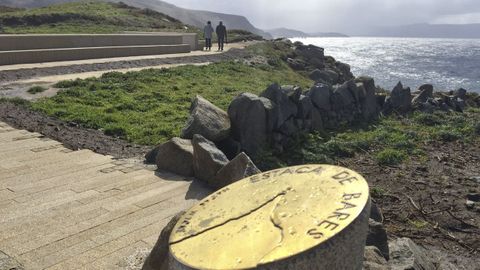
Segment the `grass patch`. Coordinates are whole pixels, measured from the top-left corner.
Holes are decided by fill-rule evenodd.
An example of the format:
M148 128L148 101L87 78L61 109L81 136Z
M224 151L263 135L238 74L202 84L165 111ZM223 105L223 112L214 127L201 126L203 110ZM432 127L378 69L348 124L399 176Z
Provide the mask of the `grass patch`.
M41 86L34 86L30 88L26 91L29 93L33 95L44 92L44 91L49 90L45 87Z
M405 160L406 160L408 156L405 152L395 149L388 148L376 153L375 158L380 165L397 165L401 163Z
M480 141L478 127L480 120L480 110L470 109L464 113L450 112L440 112L430 115L418 112L406 117L391 116L380 119L376 122L369 125L346 128L322 134L302 134L288 146L285 152L279 153L272 149L264 149L254 160L262 170L274 169L279 167L315 163L335 164L339 159L351 157L358 153L370 155L378 164L387 166L396 165L406 161L411 157L417 157L421 160L425 155L424 146L429 144L433 141L441 141L445 142L460 141L467 143L476 143Z
M31 106L31 102L27 100L20 98L17 97L11 98L0 97L0 103L10 103L26 107L30 107Z
M175 136L179 135L188 116L192 99L197 95L201 95L223 109L227 109L233 98L243 92L261 93L271 83L276 82L283 84L296 84L308 88L313 82L286 67L280 68L266 68L254 67L233 61L213 64L205 66L185 66L168 69L153 69L136 72L130 72L125 74L116 72L108 73L99 78L60 82L54 86L62 89L56 97L42 99L33 104L33 108L66 121L74 121L90 128L101 129L107 134L125 139L138 144L153 145L164 142Z
M184 31L197 32L198 30L193 27L187 27L181 22L165 14L148 9L141 9L132 7L122 3L112 3L97 1L81 1L77 2L51 5L46 7L20 10L12 9L0 9L0 23L4 33L113 33L125 31Z

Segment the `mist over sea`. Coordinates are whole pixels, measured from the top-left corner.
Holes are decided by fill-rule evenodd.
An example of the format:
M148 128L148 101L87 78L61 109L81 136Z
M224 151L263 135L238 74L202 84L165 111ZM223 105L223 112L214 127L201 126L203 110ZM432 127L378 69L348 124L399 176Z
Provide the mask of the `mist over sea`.
M471 91L480 92L480 39L432 39L410 38L295 38L291 41L300 41L306 44L313 44L325 48L325 55L330 55L340 61L350 64L355 76L367 75L373 77L378 85L391 90L399 80L405 85L415 89L425 83L432 83L436 90L453 90L461 87Z

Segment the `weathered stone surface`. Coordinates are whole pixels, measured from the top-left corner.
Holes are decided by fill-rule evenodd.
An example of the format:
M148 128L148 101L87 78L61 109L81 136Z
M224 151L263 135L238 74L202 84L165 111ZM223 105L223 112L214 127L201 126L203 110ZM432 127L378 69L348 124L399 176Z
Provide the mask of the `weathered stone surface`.
M377 222L382 223L383 223L383 214L381 210L376 203L372 203L371 206L370 219L372 219Z
M297 70L305 70L307 66L307 63L305 61L298 59L287 58L287 62L292 69Z
M159 237L155 245L150 254L147 258L141 270L169 270L168 260L169 254L169 238L172 231L176 224L180 218L185 212L183 211L174 216L166 226L161 232Z
M241 153L242 148L241 144L237 141L230 137L226 139L216 143L217 147L226 155L228 159L232 159L236 157L237 155Z
M370 219L369 222L369 231L367 237L366 245L369 246L373 246L377 247L380 251L383 257L387 260L389 259L389 250L387 234L383 224L372 219Z
M468 91L462 88L460 88L453 92L454 97L459 98L463 100L467 99L466 98L467 92Z
M417 104L419 104L427 102L429 98L433 98L433 86L429 84L425 84L425 85L420 86L419 91L420 89L420 93L416 96L413 98L412 103L416 105Z
M148 164L155 164L156 162L156 158L158 154L158 148L162 145L157 145L155 148L148 152L145 156L145 163Z
M157 153L155 158L158 169L167 171L175 173L184 176L194 176L193 163L193 147L191 141L179 138L174 138L162 145L156 148Z
M355 81L363 84L363 88L359 88L362 93L360 99L360 104L362 113L364 120L368 121L377 118L379 110L378 102L377 100L375 83L373 78L369 77L358 77Z
M226 112L217 107L202 97L201 96L197 96L192 104L191 109L190 116L185 127L182 131L182 138L192 139L195 134L199 134L212 141L220 141L227 138L229 136L231 124L230 125L230 120Z
M270 136L273 129L273 125L270 120L273 108L271 101L267 98L259 97L253 94L248 93L244 93L235 98L230 105L228 112L232 125L232 135L234 139L241 143L243 149L248 155L253 156L265 145L269 142Z
M339 79L339 83L343 83L350 80L354 79L354 77L351 71L350 65L340 62L335 62L335 65L337 69L341 72Z
M392 270L433 270L437 269L435 263L437 260L437 258L423 248L416 245L411 239L407 238L402 238L389 242L390 254L390 259L389 264Z
M363 266L364 270L386 270L390 269L387 262L380 252L377 247L373 246L368 246L365 248L364 255L364 261Z
M309 76L313 81L318 82L325 82L331 85L335 84L338 82L339 76L335 71L328 69L323 70L315 69L315 70L311 72Z
M214 183L216 174L222 167L226 165L229 161L225 154L217 148L215 144L207 139L200 135L196 134L193 138L192 142L193 148L193 165L195 177L200 180L204 181L211 185Z
M295 53L299 56L312 65L317 68L323 68L324 66L324 49L313 45L309 45L297 44L296 45Z
M261 173L261 172L256 166L253 162L246 154L242 152L221 169L217 174L214 183L212 183L213 187L219 189L229 185L237 181L248 177L254 175Z
M412 108L412 99L411 92L410 88L404 88L401 82L399 82L392 91L390 96L387 99L384 105L383 110L384 114L388 114L394 111L403 114L409 112Z
M271 115L271 120L274 129L278 129L283 123L293 116L297 115L298 109L295 103L295 98L298 101L299 96L296 98L297 92L295 88L291 87L287 88L282 88L277 84L273 84L267 88L260 96L268 99L274 104L274 108Z
M316 84L312 87L308 93L308 96L311 100L315 107L323 111L330 111L332 107L331 104L331 98L333 93L332 89L329 85L323 84L319 83L321 84Z
M301 119L310 119L313 108L313 104L309 96L302 95L299 100L298 108L298 112L297 117Z

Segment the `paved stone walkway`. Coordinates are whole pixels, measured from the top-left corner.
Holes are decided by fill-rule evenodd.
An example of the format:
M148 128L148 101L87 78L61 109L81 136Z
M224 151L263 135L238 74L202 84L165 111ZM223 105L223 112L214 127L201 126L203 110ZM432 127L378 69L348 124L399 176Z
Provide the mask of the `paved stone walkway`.
M116 160L109 156L98 155L88 150L72 151L65 148L59 143L43 137L39 134L15 129L0 121L0 250L24 265L25 269L129 269L141 255L135 256L149 251L156 241L161 230L172 215L188 207L208 194L208 190L195 182L187 181L177 176L155 172L134 161Z

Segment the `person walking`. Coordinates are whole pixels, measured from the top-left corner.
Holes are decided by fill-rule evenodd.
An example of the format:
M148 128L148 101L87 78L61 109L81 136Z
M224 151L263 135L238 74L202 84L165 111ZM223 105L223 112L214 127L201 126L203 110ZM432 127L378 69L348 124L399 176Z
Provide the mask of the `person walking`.
M223 51L224 49L224 43L227 43L227 30L222 21L220 21L218 26L216 28L216 32L218 40L218 49L219 51Z
M211 24L211 21L208 21L206 26L204 27L205 45L206 50L210 51L212 46L212 37L214 30Z

